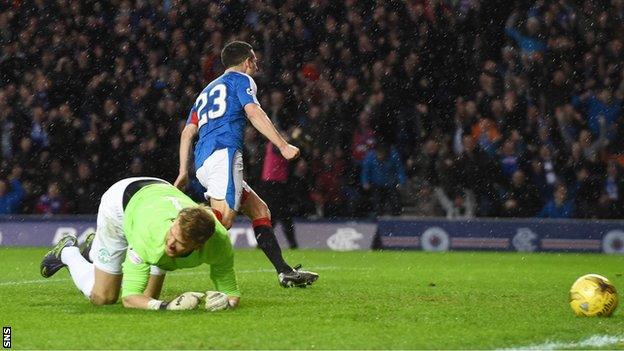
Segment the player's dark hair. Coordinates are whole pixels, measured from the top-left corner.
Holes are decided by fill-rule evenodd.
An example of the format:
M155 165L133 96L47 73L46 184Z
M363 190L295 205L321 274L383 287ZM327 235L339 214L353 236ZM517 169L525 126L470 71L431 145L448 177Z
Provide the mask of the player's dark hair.
M215 230L215 221L213 215L209 212L210 210L206 206L200 205L198 206L185 208L180 211L178 215L180 228L183 236L196 244L203 244L211 237Z
M227 44L223 49L221 53L221 60L225 68L236 66L252 56L253 47L249 44L245 42L241 41L234 41Z

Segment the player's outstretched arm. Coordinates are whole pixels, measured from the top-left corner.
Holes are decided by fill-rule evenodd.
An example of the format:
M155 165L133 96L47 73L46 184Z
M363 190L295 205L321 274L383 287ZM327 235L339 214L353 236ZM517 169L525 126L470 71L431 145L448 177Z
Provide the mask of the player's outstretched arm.
M225 293L217 291L206 291L206 299L205 306L206 310L212 312L224 310L228 309L232 309L238 306L241 297L235 296L230 296Z
M181 134L179 151L180 165L179 170L179 174L177 178L174 183L174 186L181 190L184 190L188 182L188 176L189 162L192 143L193 139L197 133L198 129L197 125L190 123L186 125Z
M194 292L187 292L180 295L171 301L168 302L160 300L153 299L144 295L130 295L123 298L122 300L124 307L129 308L156 310L189 310L196 309L204 296L204 293Z
M158 299L162 290L163 285L166 275L162 274L163 275L150 275L147 286L143 294L143 295L151 298Z
M297 158L300 152L298 148L288 143L277 130L267 115L259 105L254 103L247 103L244 108L246 113L253 126L273 144L278 147L283 157L289 160Z
M124 307L129 308L159 310L185 310L197 308L204 293L188 292L183 294L168 302L156 299L150 296L146 296L145 292L150 290L154 293L161 289L154 286L148 289L150 277L150 265L142 261L136 252L132 251L127 255L122 267L123 276L122 285L122 302ZM152 281L153 285L158 282Z

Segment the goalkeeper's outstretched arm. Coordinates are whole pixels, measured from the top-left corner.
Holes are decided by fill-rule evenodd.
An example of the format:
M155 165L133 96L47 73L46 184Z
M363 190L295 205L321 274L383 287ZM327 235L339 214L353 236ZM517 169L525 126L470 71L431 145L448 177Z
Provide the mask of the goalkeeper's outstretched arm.
M158 299L162 290L163 285L166 274L160 275L150 275L147 286L143 294L144 295L151 298Z
M124 307L129 308L156 310L189 310L196 309L199 305L204 295L203 293L193 292L187 292L180 295L174 299L168 302L151 298L144 295L130 295L123 298L122 300Z
M189 292L180 295L171 301L168 302L155 298L160 292L164 275L161 277L150 275L150 265L144 262L138 263L132 262L127 255L122 267L123 274L122 287L122 302L124 307L129 308L160 310L181 310L196 309L204 295L203 293ZM152 280L152 284L148 284L148 280Z
M122 302L124 307L128 308L145 309L160 309L160 302L158 306L151 306L157 308L150 308L150 301L159 301L143 295L131 295L122 298Z

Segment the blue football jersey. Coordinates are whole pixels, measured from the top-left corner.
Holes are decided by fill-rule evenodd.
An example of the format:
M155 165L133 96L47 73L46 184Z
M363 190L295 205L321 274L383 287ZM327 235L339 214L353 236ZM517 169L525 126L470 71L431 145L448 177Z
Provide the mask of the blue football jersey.
M245 105L252 103L259 104L256 96L257 92L257 87L252 77L246 74L230 70L219 77L206 86L196 100L188 116L187 124L192 123L198 126L199 139L195 147L195 166L197 170L215 150L226 148L234 148L243 153L243 143L244 129L246 125L246 114L244 110Z

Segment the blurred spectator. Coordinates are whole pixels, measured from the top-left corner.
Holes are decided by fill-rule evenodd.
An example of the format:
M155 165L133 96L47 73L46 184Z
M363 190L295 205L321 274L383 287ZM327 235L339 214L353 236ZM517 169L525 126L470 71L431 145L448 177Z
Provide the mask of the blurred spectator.
M251 126L245 127L244 137L244 146L243 155L250 155L250 157L243 157L245 173L248 177L247 182L253 189L257 189L257 181L259 181L262 172L263 164L263 159L259 156L262 155L261 149L263 140L259 138L257 130Z
M540 203L540 199L538 195L538 191L526 178L524 172L520 170L515 170L512 176L510 185L503 196L503 206L502 215L505 217L531 217L535 215L539 209Z
M432 139L428 139L424 143L421 149L417 149L409 157L406 162L406 171L407 179L405 188L402 191L402 202L405 207L405 212L412 215L423 216L443 216L444 212L439 203L436 197L435 189L439 182L437 171L439 159L439 143Z
M590 173L589 168L585 165L578 165L576 171L576 179L570 192L570 196L574 201L574 205L575 211L574 216L577 218L597 218L598 214L598 208L596 205L600 196L602 186L600 183L601 179Z
M144 176L148 175L143 171L143 161L138 157L134 157L131 162L129 168L129 177L137 177Z
M316 163L313 167L312 173L315 175L314 186L310 196L315 204L316 211L316 215L322 217L334 217L342 215L344 200L342 189L342 178L344 170L344 165L335 158L334 154L331 150L324 153L322 157L322 161Z
M509 138L503 145L501 149L500 162L503 175L510 179L511 179L514 174L520 167L520 158L515 148L514 142Z
M53 182L48 185L48 189L46 193L40 197L34 209L35 213L40 214L45 214L49 215L56 214L63 214L67 213L67 205L66 200L62 197L60 187L57 182Z
M495 216L497 213L498 202L497 189L502 177L500 167L496 164L494 159L490 158L487 154L477 147L472 136L466 135L463 139L463 151L456 161L453 174L455 181L460 184L463 189L471 191L474 195L477 204L476 213L479 216Z
M0 214L15 214L19 211L22 199L24 198L25 192L19 179L21 169L17 167L14 167L12 172L8 178L0 178Z
M444 211L437 200L434 191L434 187L429 182L425 181L416 187L414 192L404 191L403 203L405 204L412 200L414 205L410 208L410 215L425 217L440 217L444 215ZM412 194L410 199L404 199L408 194Z
M600 193L599 204L600 217L602 218L621 219L624 214L624 177L622 174L621 170L615 162L609 162L606 172L607 176Z
M597 96L588 92L581 96L577 104L584 107L587 115L587 124L593 135L597 137L602 134L603 124L607 134L607 140L614 141L616 136L617 126L616 124L621 116L622 102L618 99L613 97L612 91L607 87L603 87L599 92Z
M435 194L440 205L444 210L448 219L473 218L476 212L476 201L473 191L466 189L461 192L455 193L456 196L450 197L445 193L440 191L439 187Z
M370 119L369 112L363 110L358 117L358 125L353 133L352 144L351 148L352 152L351 158L356 164L360 165L368 152L373 146L375 141L373 131L370 125Z
M76 179L71 185L72 193L73 212L79 214L89 214L96 213L98 209L100 200L102 185L98 183L94 177L93 177L91 168L88 162L84 161L78 162L78 169Z
M528 55L537 52L544 52L546 49L546 44L545 40L541 39L540 26L539 18L533 17L526 18L526 23L523 31L516 28L516 23L520 14L520 13L515 10L507 21L505 30L507 34L515 40L520 47L522 54Z
M486 118L481 118L472 128L472 137L477 143L480 149L484 151L491 157L495 155L496 151L501 140L502 136L495 123L495 122L490 119Z
M567 189L564 184L559 183L555 187L552 199L548 201L540 211L537 216L541 218L572 218L574 213L574 205L572 201L568 199L567 194Z
M456 175L457 159L453 156L448 149L442 148L439 153L439 159L436 163L436 172L438 180L438 186L435 187L434 192L436 199L445 212L447 218L471 218L475 216L477 206L474 193L471 189L465 187L463 182L457 180ZM464 149L463 137L461 150ZM469 136L471 142L471 137Z
M406 171L409 178L416 178L420 181L426 181L433 185L437 185L438 183L437 165L439 158L439 150L440 146L439 143L432 139L428 139L424 143L421 149L418 149L410 155L406 162Z
M300 217L305 218L311 216L314 212L314 206L310 198L310 194L313 188L313 180L310 174L308 163L304 159L299 159L295 164L294 169L290 178L288 203L290 206L291 212L294 217Z
M585 130L581 130L579 134L578 142L584 156L588 160L592 162L598 162L600 157L601 152L606 145L605 133L601 133L597 141L593 141L593 136L589 131Z
M272 143L267 142L265 146L264 162L261 176L262 184L260 188L262 192L262 198L266 201L271 213L271 220L274 227L279 222L281 224L287 240L291 249L294 249L298 247L295 235L295 229L289 202L284 200L289 198L290 194L290 190L288 181L289 177L289 165L287 160L282 157L278 149Z
M368 152L363 161L361 179L362 188L370 193L370 199L374 216L380 216L387 213L393 215L400 215L402 206L398 189L406 184L406 176L404 167L398 153L394 147L390 147L382 143L378 143L375 147L375 149Z

